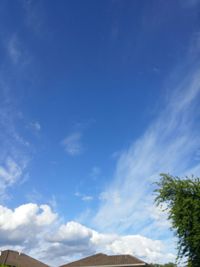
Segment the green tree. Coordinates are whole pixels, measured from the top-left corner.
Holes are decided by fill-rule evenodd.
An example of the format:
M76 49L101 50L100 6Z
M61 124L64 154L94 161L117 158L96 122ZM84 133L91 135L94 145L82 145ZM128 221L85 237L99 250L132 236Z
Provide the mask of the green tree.
M168 219L171 220L173 230L178 238L178 252L177 259L181 259L186 257L188 260L188 266L195 267L200 267L200 179L195 177L182 179L165 174L161 174L161 178L159 182L157 182L156 197L155 201L157 205L161 205L163 208L163 204L167 205L167 209L169 214Z

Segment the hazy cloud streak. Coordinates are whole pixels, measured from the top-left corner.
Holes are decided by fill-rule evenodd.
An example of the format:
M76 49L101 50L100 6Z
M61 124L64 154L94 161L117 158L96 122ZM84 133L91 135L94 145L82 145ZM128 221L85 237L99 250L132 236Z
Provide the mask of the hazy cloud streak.
M171 89L171 96L163 107L163 110L151 124L143 135L137 140L125 151L120 155L113 180L110 185L101 195L102 202L94 220L94 224L100 229L116 231L119 232L130 231L134 233L144 233L148 236L160 237L166 232L162 231L153 231L163 227L167 229L168 225L164 223L167 217L158 216L159 212L154 207L152 199L152 194L154 187L152 183L158 179L159 173L164 172L180 175L187 174L189 169L194 170L190 174L198 174L200 170L200 163L194 160L194 155L199 147L200 143L198 127L195 123L198 117L197 102L199 98L200 86L200 73L198 69L191 73L191 72L179 83L177 87Z
M68 136L62 141L62 145L64 146L65 150L66 151L68 155L72 156L76 156L81 154L83 150L82 143L81 145L81 140L82 134L80 132L77 132L73 133Z

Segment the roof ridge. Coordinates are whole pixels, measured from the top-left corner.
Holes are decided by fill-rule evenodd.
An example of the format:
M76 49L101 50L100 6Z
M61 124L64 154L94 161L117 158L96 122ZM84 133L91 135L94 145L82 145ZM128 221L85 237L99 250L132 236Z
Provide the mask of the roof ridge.
M101 253L97 253L93 255L90 256L101 255L108 256L110 256L104 253L99 252Z
M97 254L90 255L84 258L80 258L80 259L70 262L66 264L61 265L60 267L64 266L68 264L78 263L79 262L83 260L86 260L90 258L95 258L97 256L104 256L108 257L109 256L103 253L95 253Z
M101 266L115 266L113 265L120 266L126 266L138 264L146 264L145 262L129 254L123 254L107 255L103 253L99 253L92 255L69 263L61 265L60 267L82 267Z
M121 257L125 256L124 257L128 256L134 259L142 261L143 260L138 259L138 258L130 254L116 254L112 255L106 255L109 257L119 257L117 256Z
M22 253L18 251L10 249L6 249L8 250L3 250L1 251L0 260L0 265L1 263L5 264L10 265L9 263L10 262L14 262L16 263L12 264L11 265L15 266L19 263L17 263L19 260L23 262L23 265L27 265L26 261L30 262L30 266L40 265L44 267L48 267L50 266L37 259L24 253Z

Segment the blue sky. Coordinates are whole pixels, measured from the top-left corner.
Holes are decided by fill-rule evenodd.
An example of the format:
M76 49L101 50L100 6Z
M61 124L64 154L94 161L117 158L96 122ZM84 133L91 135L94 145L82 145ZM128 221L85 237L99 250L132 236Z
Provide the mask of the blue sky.
M139 1L105 0L97 1L88 0L62 1L4 1L0 3L0 146L0 233L3 238L0 242L0 249L11 248L21 250L54 265L56 265L97 252L103 252L111 254L126 253L132 254L149 262L166 262L175 259L176 249L176 241L169 229L170 224L163 213L153 203L155 183L159 178L159 173L164 172L179 176L192 175L199 175L200 169L199 111L200 91L200 21L199 12L200 4L199 0L173 1Z

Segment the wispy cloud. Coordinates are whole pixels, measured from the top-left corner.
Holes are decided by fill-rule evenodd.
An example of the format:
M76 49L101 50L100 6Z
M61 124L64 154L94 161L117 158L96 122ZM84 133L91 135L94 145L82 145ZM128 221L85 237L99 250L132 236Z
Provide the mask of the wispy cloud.
M21 56L21 50L19 48L19 44L16 36L11 36L13 37L9 40L7 48L8 49L8 53L12 62L16 64L16 62L17 64Z
M28 54L27 48L21 40L18 34L16 33L11 33L8 38L4 38L3 43L4 46L7 53L7 55L10 60L11 65L15 68L15 72L21 70L25 71L24 70L25 65L27 68L27 64L30 63L31 57L29 52ZM16 66L17 64L18 68L16 70Z
M22 182L27 176L26 170L29 159L29 142L19 133L18 128L18 124L22 124L23 120L23 116L21 112L17 107L17 100L13 97L11 89L12 85L8 81L7 77L1 73L0 78L0 129L1 127L0 136L0 144L1 148L0 161L0 194L1 200L5 198L7 189L12 186L17 182Z
M45 21L45 14L46 14L43 9L43 3L40 2L36 3L35 1L29 0L22 0L21 3L22 3L22 7L24 10L24 15L26 25L30 28L32 32L41 37L43 37L45 33L44 27Z
M35 133L40 131L41 129L41 124L37 121L33 121L35 122L31 122L29 125L30 129L32 129Z
M90 176L93 180L96 180L99 176L101 174L101 170L98 166L94 166L91 171Z
M24 170L26 166L26 163L20 163L15 161L11 158L7 158L4 165L0 165L0 197L2 197L3 196L6 189L16 183L21 178L22 180L22 177Z
M200 5L200 1L198 0L188 0L184 1L180 1L180 4L185 8L189 8L196 7L199 3Z
M80 192L76 192L75 195L77 197L81 198L82 201L89 201L93 200L93 196L89 195L81 194Z
M181 82L174 88L170 88L170 95L161 109L162 109L143 135L130 146L126 151L122 152L117 163L115 174L111 184L101 195L102 202L94 220L94 223L99 229L110 230L118 232L128 232L144 234L148 236L161 237L166 234L163 228L167 229L169 225L164 224L162 216L158 216L159 212L155 210L153 203L153 198L152 194L154 187L153 183L158 179L159 173L164 172L171 173L175 175L185 175L190 170L194 174L198 174L200 170L200 163L194 159L195 154L200 147L199 127L196 123L199 115L197 107L199 98L200 88L200 72L199 67L185 75L181 76ZM160 227L164 231L156 231Z
M79 132L75 132L69 135L62 141L62 145L63 145L67 154L71 156L75 156L80 155L83 151L83 147L81 142L82 134Z

